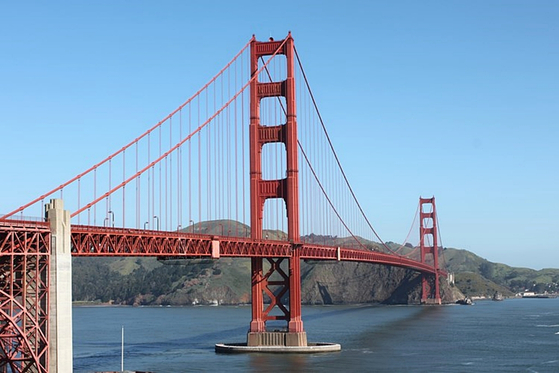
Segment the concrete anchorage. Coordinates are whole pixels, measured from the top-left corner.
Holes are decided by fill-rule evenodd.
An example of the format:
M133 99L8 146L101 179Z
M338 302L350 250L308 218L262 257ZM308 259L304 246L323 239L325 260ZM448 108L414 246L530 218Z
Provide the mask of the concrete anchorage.
M51 236L50 279L49 296L50 300L49 313L49 372L71 373L73 369L72 324L72 270L70 213L64 209L63 200L59 199L53 199L45 207L45 216L50 224Z

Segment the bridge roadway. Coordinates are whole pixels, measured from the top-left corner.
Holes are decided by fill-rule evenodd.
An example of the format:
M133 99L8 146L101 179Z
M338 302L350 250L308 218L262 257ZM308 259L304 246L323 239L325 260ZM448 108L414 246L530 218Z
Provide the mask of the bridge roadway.
M79 225L71 225L72 256L148 256L182 258L210 258L217 259L221 257L292 257L293 245L286 241L262 240L256 241L249 238L176 232ZM434 274L437 270L427 263L423 263L398 255L366 250L302 243L294 245L299 252L299 259L365 262L400 267L414 270L426 274ZM0 223L0 229L5 231L22 230L48 230L48 223L35 221L28 221L9 220ZM446 276L446 271L438 270L439 275Z

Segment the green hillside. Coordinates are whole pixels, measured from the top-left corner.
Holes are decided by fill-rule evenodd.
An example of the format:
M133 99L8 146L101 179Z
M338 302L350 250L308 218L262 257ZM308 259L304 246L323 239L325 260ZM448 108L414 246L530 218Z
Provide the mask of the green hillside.
M469 251L460 249L446 248L444 251L444 264L448 271L456 273L456 286L467 295L491 295L496 291L507 293L502 289L506 289L511 293L517 293L525 291L533 291L537 293L549 292L554 293L559 291L559 269L547 269L537 270L526 268L512 267L504 264L491 262Z

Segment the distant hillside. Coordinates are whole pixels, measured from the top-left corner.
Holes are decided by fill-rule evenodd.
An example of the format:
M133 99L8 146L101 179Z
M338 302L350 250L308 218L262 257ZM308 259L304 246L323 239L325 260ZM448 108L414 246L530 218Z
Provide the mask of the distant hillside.
M503 264L490 262L468 251L459 249L447 248L444 251L444 263L448 271L456 273L456 286L466 295L481 295L492 296L495 291L499 291L506 295L527 291L533 291L537 293L550 292L555 292L559 291L559 269L547 269L537 270L526 268L513 267Z
M165 265L152 258L84 258L78 257L73 259L73 301L110 303L136 305L176 305L209 304L217 302L221 304L237 304L250 302L250 260L229 258L175 261ZM399 268L363 263L341 262L307 263L302 261L302 302L307 304L383 303L397 304L420 303L420 276L415 272ZM448 302L453 302L462 296L443 281L442 296Z

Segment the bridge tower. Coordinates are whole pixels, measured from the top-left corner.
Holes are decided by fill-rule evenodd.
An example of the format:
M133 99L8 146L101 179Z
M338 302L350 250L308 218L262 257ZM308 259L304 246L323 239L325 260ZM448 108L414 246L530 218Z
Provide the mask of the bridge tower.
M422 274L422 294L421 303L430 303L441 304L439 284L438 245L438 234L436 210L435 201L435 197L429 198L420 198L420 207L419 211L420 217L420 261L425 264L429 258L431 259L435 272L434 276L430 276L426 274ZM431 254L431 258L426 256Z
M251 75L253 79L250 84L250 159L251 239L262 240L264 204L268 198L280 198L284 200L287 214L288 239L292 246L291 256L288 260L288 274L281 266L284 259L255 257L251 258L252 316L247 341L248 346L274 345L295 346L307 346L307 339L301 318L300 256L298 246L300 242L299 224L298 159L294 66L294 44L290 32L285 40L262 42L256 41L254 37L251 42ZM271 143L283 143L285 147L286 161L286 177L282 179L266 180L262 178L262 147ZM259 82L259 59L263 56L284 55L286 63L286 77L284 81ZM268 123L264 126L260 121L260 105L263 98L285 97L285 123ZM287 322L287 332L267 332L265 323L270 320L283 320ZM264 274L264 259L269 265L270 269ZM270 304L265 308L264 299L266 295L270 300ZM288 295L289 300L288 304L282 304Z

